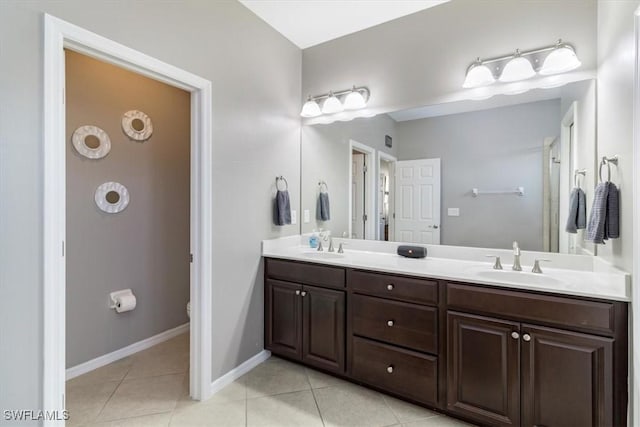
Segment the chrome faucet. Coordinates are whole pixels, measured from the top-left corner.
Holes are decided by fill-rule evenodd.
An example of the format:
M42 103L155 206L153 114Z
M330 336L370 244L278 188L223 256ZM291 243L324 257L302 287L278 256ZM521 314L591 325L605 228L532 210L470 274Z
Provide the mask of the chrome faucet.
M329 239L329 243L328 252L334 252L335 250L333 244L333 238L330 237Z
M517 241L514 241L513 244L514 261L513 263L512 270L517 271L522 271L522 268L520 260L521 252Z

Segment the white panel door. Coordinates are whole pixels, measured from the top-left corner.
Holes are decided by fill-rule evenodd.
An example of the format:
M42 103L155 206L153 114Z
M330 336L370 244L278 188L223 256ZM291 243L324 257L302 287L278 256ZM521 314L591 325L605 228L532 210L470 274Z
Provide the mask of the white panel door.
M440 219L441 211L440 204L441 182L440 159L418 159L420 160L400 161L396 162L395 175L395 241L428 244L440 244Z
M351 238L364 239L365 237L365 223L364 219L365 211L365 155L353 153L352 156L352 210L351 208L352 215L352 225L351 230L352 234Z

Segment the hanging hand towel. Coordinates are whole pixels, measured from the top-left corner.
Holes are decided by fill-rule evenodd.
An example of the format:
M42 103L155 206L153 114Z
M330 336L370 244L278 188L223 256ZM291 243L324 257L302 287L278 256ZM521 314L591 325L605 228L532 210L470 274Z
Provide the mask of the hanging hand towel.
M587 228L587 233L586 240L599 244L604 244L605 234L605 224L607 220L608 205L608 195L610 183L608 182L598 184L595 190L593 204Z
M619 190L615 184L610 182L607 198L607 219L605 225L605 239L610 238L619 238Z
M571 193L570 198L569 213L565 229L566 232L576 234L578 227L579 203L579 188L574 188Z
M291 224L291 214L290 201L289 194L287 190L282 191L278 190L276 195L275 202L275 224L280 226L284 225Z
M330 209L329 198L328 193L324 192L320 192L318 199L317 206L317 219L322 221L326 221L330 220Z

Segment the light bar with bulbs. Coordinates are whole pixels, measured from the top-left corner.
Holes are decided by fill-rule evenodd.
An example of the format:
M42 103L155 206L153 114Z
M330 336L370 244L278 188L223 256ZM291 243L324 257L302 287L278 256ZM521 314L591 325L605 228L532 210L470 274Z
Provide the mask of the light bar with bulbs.
M578 68L581 64L575 53L575 49L570 45L559 40L554 45L522 52L517 49L514 54L500 57L483 60L479 58L467 69L465 80L463 84L463 88L474 88L493 84L497 80L504 83L525 80L533 77L537 74L544 75L552 75L567 72Z
M353 86L352 89L337 91L330 91L329 93L316 96L309 96L302 108L300 115L307 118L317 117L323 114L329 115L339 113L345 110L353 110L360 109L365 107L370 97L370 92L368 88L364 87L357 87Z

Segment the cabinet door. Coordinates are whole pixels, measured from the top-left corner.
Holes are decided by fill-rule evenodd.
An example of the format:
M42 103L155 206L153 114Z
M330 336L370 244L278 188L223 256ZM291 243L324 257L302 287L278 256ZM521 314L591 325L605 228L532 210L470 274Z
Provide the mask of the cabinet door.
M522 426L613 426L612 348L613 339L547 328L538 327L524 324L522 330Z
M447 407L450 411L485 424L499 426L515 426L520 424L520 383L519 362L520 356L519 323L448 311L447 316L448 361L447 372Z
M302 286L300 285L272 280L267 280L266 285L265 312L266 348L277 354L297 359L301 359L302 343L302 309L301 296Z
M345 292L337 291L309 286L303 286L303 293L303 360L307 363L328 370L343 373L345 365Z

